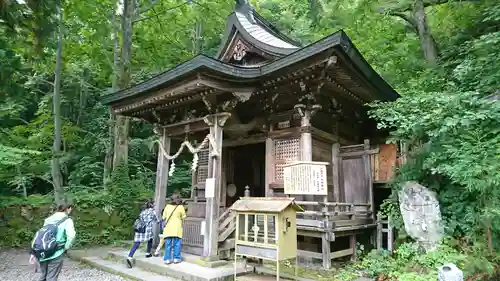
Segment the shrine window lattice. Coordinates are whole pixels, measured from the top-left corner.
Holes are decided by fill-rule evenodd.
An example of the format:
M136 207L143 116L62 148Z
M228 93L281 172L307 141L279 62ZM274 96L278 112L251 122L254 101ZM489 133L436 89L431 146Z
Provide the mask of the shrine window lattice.
M209 150L208 148L206 149L200 150L198 154L198 165L196 173L196 182L197 184L201 184L203 185L208 177L208 170L209 154Z
M291 162L292 161L296 161L300 160L300 138L290 138L288 139L277 139L273 141L273 155L275 166L275 181L283 181L284 176L283 169L283 165Z

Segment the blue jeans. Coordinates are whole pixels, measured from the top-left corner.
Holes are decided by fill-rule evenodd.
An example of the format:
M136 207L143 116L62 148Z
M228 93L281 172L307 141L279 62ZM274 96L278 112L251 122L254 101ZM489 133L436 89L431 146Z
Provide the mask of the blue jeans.
M181 249L182 239L178 237L166 237L165 240L165 250L164 261L172 261L172 249L173 251L173 259L176 260L181 261Z
M129 253L128 257L133 257L135 253L139 246L140 246L141 242L134 242L134 243ZM153 239L151 239L147 241L147 249L146 251L148 255L149 253L150 255L152 246L153 240Z

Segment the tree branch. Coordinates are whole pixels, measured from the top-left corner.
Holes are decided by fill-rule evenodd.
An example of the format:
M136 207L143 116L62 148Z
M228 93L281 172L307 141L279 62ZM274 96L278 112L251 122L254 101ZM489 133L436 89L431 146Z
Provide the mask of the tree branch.
M134 23L150 19L151 18L155 17L164 13L181 7L187 4L187 2L185 2L185 3L177 5L178 6L171 7L163 10L150 16L144 17L139 18L133 21L133 23ZM153 9L153 6L152 6L147 10L152 9ZM142 11L141 13L143 13Z
M402 12L397 12L391 11L387 13L389 15L399 17L405 21L416 31L417 29L417 24L416 20L412 17Z
M413 9L413 7L412 3L406 2L406 3L386 8L382 8L376 9L380 12L389 14L393 12L404 12L409 11ZM424 8L427 7L434 6L451 3L456 2L479 2L482 0L424 0L423 2Z

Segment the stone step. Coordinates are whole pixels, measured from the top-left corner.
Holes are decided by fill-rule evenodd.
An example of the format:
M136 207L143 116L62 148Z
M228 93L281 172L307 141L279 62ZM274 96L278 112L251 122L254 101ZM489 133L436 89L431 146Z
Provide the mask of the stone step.
M234 280L235 267L234 262L230 262L224 265L212 268L189 262L186 260L193 260L193 257L184 255L184 261L178 264L165 265L161 257L157 257L145 258L145 252L141 251L137 251L134 256L135 264L135 268L139 268L145 271L168 276L182 280L189 281L225 281ZM124 250L114 250L109 252L110 259L124 264L128 254L128 251ZM253 271L253 267L247 266L242 262L238 262L236 265L236 272L238 276Z
M80 257L78 260L90 266L112 274L118 275L127 279L135 281L181 281L175 278L150 272L137 267L131 268L127 268L124 263L120 263L113 261L101 258L102 257L89 256L91 257Z

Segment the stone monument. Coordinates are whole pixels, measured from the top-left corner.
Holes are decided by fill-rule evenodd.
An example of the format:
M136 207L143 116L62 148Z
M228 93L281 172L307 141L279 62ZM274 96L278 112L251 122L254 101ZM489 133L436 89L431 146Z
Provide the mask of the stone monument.
M442 224L439 204L435 193L427 188L415 182L405 182L402 189L399 193L400 210L403 218L406 232L419 243L419 245L427 251L435 250L444 234L444 230Z

